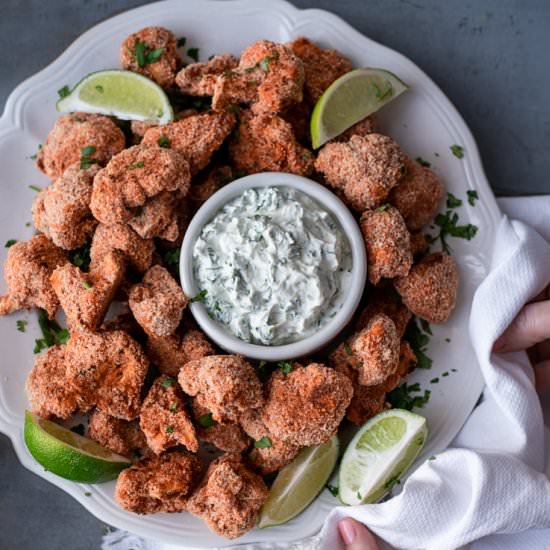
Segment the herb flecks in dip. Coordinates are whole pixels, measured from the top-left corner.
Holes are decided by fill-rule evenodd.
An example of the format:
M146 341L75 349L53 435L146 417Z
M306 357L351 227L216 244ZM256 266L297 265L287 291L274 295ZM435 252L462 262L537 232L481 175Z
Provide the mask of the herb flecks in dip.
M247 190L224 206L203 229L193 248L194 277L200 289L205 292L204 303L210 315L237 337L248 342L265 345L280 345L304 339L314 333L336 315L343 303L343 291L351 277L352 260L349 242L334 217L306 194L288 187L267 187Z

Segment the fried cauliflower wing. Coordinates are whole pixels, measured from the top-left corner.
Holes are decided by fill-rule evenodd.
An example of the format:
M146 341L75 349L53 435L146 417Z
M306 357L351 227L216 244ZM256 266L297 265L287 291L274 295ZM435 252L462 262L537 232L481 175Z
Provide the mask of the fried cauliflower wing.
M105 164L116 154L123 150L125 146L125 138L122 132L110 118L101 115L76 112L62 116L58 118L38 153L36 164L38 168L53 180L57 179L65 172L68 167L80 162L83 157L87 158L92 163Z
M263 388L252 366L240 356L234 355L213 355L186 363L181 369L178 376L179 383L185 393L195 397L199 405L203 406L211 412L214 420L221 422L225 421L238 422L242 413L251 408L260 408L263 403Z
M305 176L311 174L313 167L313 156L311 152L296 141L290 124L278 116L269 114L255 115L249 111L242 111L237 135L230 141L230 153L233 164L237 169L248 174L264 171L276 171L289 172Z
M216 192L222 187L234 179L231 167L223 165L224 166L214 166L201 176L199 176L192 182L188 197L194 208L198 208Z
M66 347L67 374L73 387L77 390L80 396L79 406L80 410L88 410L94 406L100 410L114 417L126 420L134 420L139 414L141 403L141 391L148 368L148 361L139 344L122 331L90 333L78 332L72 334Z
M458 272L455 260L450 256L440 252L427 255L412 267L408 275L395 279L394 286L401 296L405 305L417 316L431 323L443 323L448 320L456 304L458 288Z
M92 235L97 224L91 213L89 205L91 197L93 179L100 167L95 163L86 169L81 169L79 164L74 164L67 168L64 173L51 184L37 195L33 203L32 211L34 224L36 228L50 238L55 245L66 250L72 250L83 246Z
M168 88L173 85L178 68L181 63L181 58L177 50L177 42L173 33L162 27L146 27L127 37L121 45L120 54L120 63L123 69L139 73L157 82L161 87Z
M345 199L356 211L362 211L380 206L387 197L391 189L397 185L401 179L405 170L404 165L406 158L399 147L391 138L378 134L369 134L365 136L354 135L346 143L328 143L321 149L315 162L315 167L318 172L322 173L327 184L343 193Z
M367 256L368 277L371 284L376 284L383 278L393 278L406 275L409 271L413 262L410 240L410 234L398 210L388 205L385 209L368 210L362 213L360 224L366 246Z
M248 470L242 463L239 455L229 454L221 457L211 463L203 480L198 488L187 503L187 510L194 515L203 519L211 530L219 535L229 539L236 539L254 527L260 509L267 497L268 490L262 478L258 475Z
M358 122L328 142L330 143L339 142L346 142L350 140L352 136L357 135L363 137L372 134L381 133L376 115L373 114Z
M67 325L71 331L95 331L101 324L112 300L124 276L125 270L124 256L121 252L114 250L103 257L103 261L88 273L84 273L77 267L69 263L57 268L53 273L50 279L52 286L67 317Z
M53 319L59 307L59 301L50 282L50 276L56 268L65 264L68 260L66 253L55 245L44 235L36 235L27 241L15 243L9 249L4 271L4 275L8 291L5 295L0 296L0 315L5 315L16 311L20 309L36 307L46 310L49 318Z
M175 83L179 87L183 94L193 96L213 96L216 82L218 76L237 68L239 61L232 55L228 53L223 53L213 56L207 63L192 63L183 68L176 76Z
M169 452L161 455L147 458L122 471L119 475L116 485L115 494L115 500L125 510L139 514L151 514L161 512L175 513L187 510L189 498L196 484L201 468L201 462L194 456L184 452Z
M347 377L319 363L312 363L305 368L295 364L293 370L287 375L280 370L273 373L267 387L266 401L261 414L261 419L269 431L277 437L298 446L307 446L323 444L333 436L344 416L353 394L352 386Z

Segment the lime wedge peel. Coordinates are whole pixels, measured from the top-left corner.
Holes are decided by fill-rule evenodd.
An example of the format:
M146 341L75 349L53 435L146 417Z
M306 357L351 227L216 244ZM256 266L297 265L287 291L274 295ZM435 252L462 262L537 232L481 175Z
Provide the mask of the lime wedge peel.
M174 119L174 114L167 95L161 87L151 80L137 73L121 70L106 70L92 73L83 78L66 97L58 100L56 107L59 112L67 113L76 111L108 115L124 120L151 121L161 125L170 122Z
M405 410L392 409L377 415L364 424L346 449L341 463L339 477L339 496L343 503L351 505L376 502L392 488L410 467L425 443L428 433L427 420L423 417Z
M310 123L312 145L315 150L331 139L336 137L361 120L374 113L407 90L408 86L394 74L386 70L377 68L361 68L349 72L340 77L329 86L318 100L313 111Z
M335 436L323 445L303 449L293 461L279 472L270 490L268 497L261 510L258 526L262 528L271 527L285 523L299 514L310 504L324 487L331 475L337 462L339 453L339 440Z
M24 439L28 449L33 458L47 470L63 478L84 483L100 483L115 479L120 471L131 465L130 461L122 456L111 452L95 442L59 425L26 411L25 416Z

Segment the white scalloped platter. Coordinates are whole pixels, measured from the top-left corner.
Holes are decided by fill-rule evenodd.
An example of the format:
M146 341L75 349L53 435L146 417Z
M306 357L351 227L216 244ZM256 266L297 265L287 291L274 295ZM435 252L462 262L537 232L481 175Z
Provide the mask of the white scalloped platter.
M82 35L52 64L19 86L10 96L0 123L0 164L2 171L0 186L0 264L8 253L2 244L9 239L25 240L32 235L30 207L35 194L28 185L46 186L48 182L36 169L30 157L45 138L58 115L55 109L57 90L66 84L71 86L92 71L117 67L119 46L125 36L145 26L158 25L168 27L178 36L187 36L187 45L200 48L200 59L205 60L213 53L228 51L238 55L250 43L261 38L284 42L303 34L324 46L339 49L357 65L389 68L412 88L385 109L381 117L383 131L393 137L411 157L423 156L441 176L448 190L463 200L465 204L458 210L461 223L473 223L480 228L472 242L451 238L453 253L459 263L461 283L457 308L446 325L434 327L428 354L435 360L431 371L418 370L409 377L431 391L431 400L421 412L427 416L431 428L430 436L420 461L446 447L458 432L473 408L484 385L468 335L468 319L474 292L487 273L496 229L501 216L484 174L473 137L460 116L446 97L418 67L401 55L363 36L334 15L320 10L299 10L282 1L231 0L222 2L207 0L168 0L132 10L105 21ZM201 521L187 514L160 514L142 517L122 511L113 500L114 482L95 486L76 484L51 475L33 461L22 442L23 411L28 405L24 389L25 379L33 364L33 339L39 337L36 316L27 312L0 318L0 343L2 354L0 369L0 430L11 438L19 459L24 466L67 492L102 521L152 539L174 544L211 548L233 544L210 533ZM253 530L237 541L245 543L294 541L316 533L330 510L338 503L326 489L305 512L285 525L265 530ZM474 208L465 201L467 189L476 189L480 199ZM459 161L448 148L453 144L464 146L465 156ZM16 319L29 319L29 327L24 335L16 330ZM435 376L440 378L438 385L429 383ZM457 369L445 378L441 373ZM5 283L1 281L0 292L5 292Z

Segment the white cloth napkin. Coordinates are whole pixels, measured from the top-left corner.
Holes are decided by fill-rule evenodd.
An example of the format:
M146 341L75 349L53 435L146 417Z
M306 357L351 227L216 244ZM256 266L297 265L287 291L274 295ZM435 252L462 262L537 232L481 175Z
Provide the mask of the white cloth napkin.
M405 483L401 493L384 503L354 507L339 507L332 511L318 536L293 545L294 549L343 550L336 523L344 517L352 517L368 525L370 529L392 546L404 549L448 550L465 546L474 550L505 549L550 550L550 431L545 428L542 407L534 388L532 371L525 353L491 354L492 345L527 301L543 289L550 281L550 197L529 197L518 199L501 199L499 203L504 212L525 222L503 220L496 235L491 271L475 295L470 322L470 334L486 384L482 402L478 405L449 449L421 465ZM118 531L105 538L102 548L113 550L177 550L176 547L125 537ZM243 545L239 549L269 550L273 545Z

